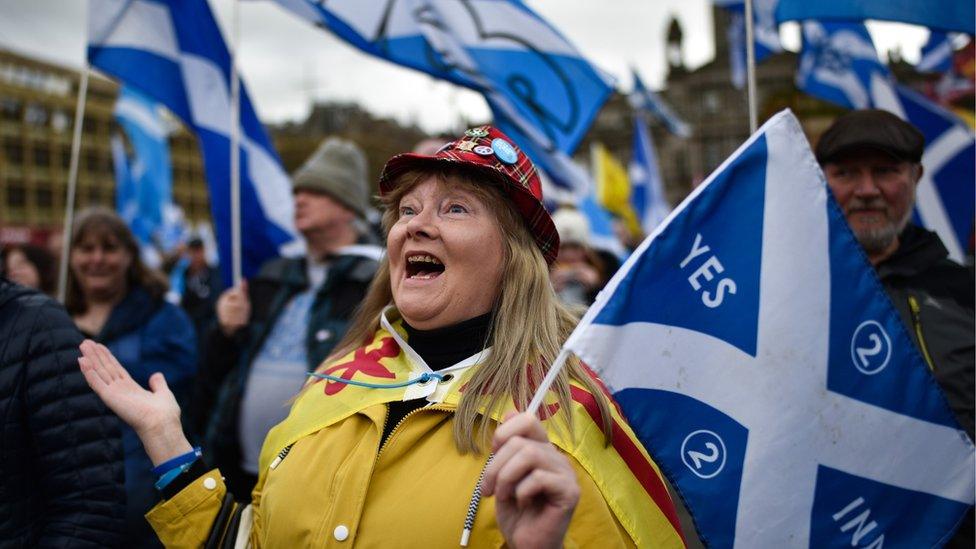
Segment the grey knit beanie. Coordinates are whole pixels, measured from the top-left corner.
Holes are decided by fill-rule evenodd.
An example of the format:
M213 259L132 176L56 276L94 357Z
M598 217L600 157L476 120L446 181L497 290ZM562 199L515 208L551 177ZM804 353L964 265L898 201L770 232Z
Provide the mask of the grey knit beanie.
M365 155L360 147L350 141L330 136L319 147L292 176L293 189L325 193L353 211L361 218L365 218L370 208L368 198L367 164Z

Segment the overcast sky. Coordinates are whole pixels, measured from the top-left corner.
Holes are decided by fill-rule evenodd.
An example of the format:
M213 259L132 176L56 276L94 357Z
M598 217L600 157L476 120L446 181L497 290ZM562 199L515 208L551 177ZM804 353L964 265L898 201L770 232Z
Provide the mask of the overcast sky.
M352 100L379 114L393 116L404 122L416 122L431 133L456 125L462 117L484 119L489 113L480 95L365 55L329 34L288 13L269 0L241 1L240 63L242 75L260 117L267 122L303 119L312 100ZM709 3L705 0L528 0L528 4L567 36L592 62L616 77L622 90L630 87L629 67L636 67L650 87L661 87L665 75L664 36L670 16L677 16L684 29L684 60L690 67L698 66L713 58L712 25ZM84 60L86 0L0 0L0 46L69 66L80 67ZM883 53L898 46L907 60L914 61L929 32L923 29L900 24L880 23L870 25L877 46ZM233 0L209 0L227 37ZM783 39L791 50L798 46L798 33L795 25L782 28Z

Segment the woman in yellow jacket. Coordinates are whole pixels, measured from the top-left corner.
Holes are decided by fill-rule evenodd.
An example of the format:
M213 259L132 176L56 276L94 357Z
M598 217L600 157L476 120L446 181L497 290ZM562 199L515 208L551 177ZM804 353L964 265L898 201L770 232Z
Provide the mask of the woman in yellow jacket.
M677 519L659 473L595 378L577 360L570 360L553 385L538 416L521 413L577 320L557 302L546 271L558 252L558 235L541 202L541 184L532 162L499 131L488 126L471 129L433 155L403 154L389 160L380 179L388 253L346 337L295 398L288 418L270 432L262 449L260 476L249 506L231 501L217 470L208 470L180 430L179 409L160 374L150 379L150 392L139 387L104 347L84 342L81 367L90 385L117 414L137 431L154 466L164 498L146 517L167 547L267 546L530 547L659 547L682 546Z

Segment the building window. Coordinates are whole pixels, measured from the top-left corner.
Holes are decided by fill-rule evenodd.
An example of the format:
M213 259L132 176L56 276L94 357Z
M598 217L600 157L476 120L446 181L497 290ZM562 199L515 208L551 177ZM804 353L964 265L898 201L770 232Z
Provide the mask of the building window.
M62 168L66 170L70 168L71 154L71 149L67 147L62 147L60 154L60 159Z
M40 127L47 124L49 116L47 111L42 105L31 103L27 105L25 110L24 119L27 124Z
M12 164L16 164L18 165L23 164L24 152L22 144L19 140L9 139L4 141L3 151L5 159Z
M48 167L50 164L50 152L46 145L41 143L36 143L33 153L34 159L34 165L40 167Z
M7 190L7 205L12 208L23 208L26 204L26 190L22 182L18 181L10 181Z
M717 113L721 107L721 103L719 93L714 90L707 90L703 96L703 107L706 113Z
M50 186L46 184L39 184L35 190L35 203L38 208L51 208L53 205L53 192Z
M16 99L8 97L0 98L0 117L4 120L17 121L19 122L21 118L21 102Z
M63 133L69 129L71 125L71 120L65 112L60 110L55 110L51 117L51 125L55 132L59 133Z

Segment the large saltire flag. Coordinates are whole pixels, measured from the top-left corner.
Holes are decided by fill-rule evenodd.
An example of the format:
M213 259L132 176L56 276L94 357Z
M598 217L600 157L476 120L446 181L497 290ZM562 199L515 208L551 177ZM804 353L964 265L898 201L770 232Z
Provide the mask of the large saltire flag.
M699 187L640 246L617 273L565 344L601 375L639 437L688 504L699 533L709 547L932 547L947 538L974 502L974 446L961 429L827 189L823 175L793 114L786 110L774 116Z
M206 0L90 0L88 25L88 59L91 65L119 79L126 85L159 102L184 121L196 133L201 147L225 284L230 282L232 265L230 186L231 67L230 56ZM240 154L242 267L245 278L255 272L266 259L285 253L299 252L303 246L293 226L293 203L290 184L273 147L251 104L245 86L240 84Z
M591 156L593 175L596 187L596 198L603 207L622 221L627 229L632 235L639 236L643 234L638 216L631 201L632 188L627 169L600 143L594 142L591 147Z
M522 2L515 0L393 0L364 2L360 0L334 0L327 3L314 0L276 0L282 6L332 32L365 52L477 91L483 94L493 113L496 126L513 139L556 184L584 195L589 177L573 163L570 157L612 91L612 79L591 65L565 37Z
M915 221L937 233L954 260L960 261L964 259L976 212L976 140L971 129L958 117L917 93L894 82L889 70L879 59L869 34L862 23L833 23L810 21L803 23L803 47L797 79L798 87L807 93L847 108L876 108L888 110L917 127L925 137L926 145L922 160L924 172L916 190Z
M973 2L966 0L823 0L816 1L803 0L779 0L774 14L777 22L796 20L862 21L868 19L874 19L909 23L944 31L955 31L964 32L971 35L976 34L976 10Z

